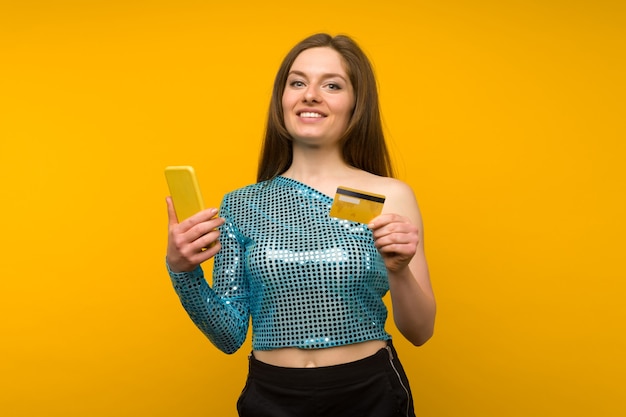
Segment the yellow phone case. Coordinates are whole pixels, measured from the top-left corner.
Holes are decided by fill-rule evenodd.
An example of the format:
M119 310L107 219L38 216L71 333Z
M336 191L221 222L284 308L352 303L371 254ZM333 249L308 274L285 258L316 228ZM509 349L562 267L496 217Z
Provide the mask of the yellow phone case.
M202 196L194 169L190 166L169 166L165 168L165 174L169 189L174 205L178 221L180 222L204 209L204 205Z

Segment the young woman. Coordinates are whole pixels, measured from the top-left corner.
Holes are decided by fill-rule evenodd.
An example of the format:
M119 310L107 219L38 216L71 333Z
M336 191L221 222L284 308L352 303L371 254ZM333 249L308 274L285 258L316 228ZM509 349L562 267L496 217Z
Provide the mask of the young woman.
M407 379L385 326L387 311L382 298L389 290L396 327L414 345L423 345L433 334L436 307L423 248L421 216L411 187L394 178L382 131L376 83L369 60L350 37L316 34L300 42L286 56L276 76L256 184L226 194L218 211L210 208L178 224L172 202L168 197L169 228L167 265L175 289L192 320L217 347L228 354L237 350L245 341L251 316L253 352L250 356L248 380L237 405L240 416L414 416L412 396ZM382 214L366 225L328 216L337 186L344 186L387 196ZM214 256L213 287L208 286L199 264Z

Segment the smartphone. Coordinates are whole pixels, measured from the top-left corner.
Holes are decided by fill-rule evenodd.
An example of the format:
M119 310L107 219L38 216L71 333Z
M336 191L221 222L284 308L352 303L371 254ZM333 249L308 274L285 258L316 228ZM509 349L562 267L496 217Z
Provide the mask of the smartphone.
M182 221L204 209L204 205L202 196L194 169L190 166L167 166L165 169L165 175L170 193L172 198L178 222Z

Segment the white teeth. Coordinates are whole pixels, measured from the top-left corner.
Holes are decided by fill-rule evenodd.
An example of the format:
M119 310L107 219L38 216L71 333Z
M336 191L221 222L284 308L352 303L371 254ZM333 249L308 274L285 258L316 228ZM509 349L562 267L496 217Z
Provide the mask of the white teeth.
M300 112L300 117L307 118L319 118L323 117L321 114L313 112L302 112L301 114Z

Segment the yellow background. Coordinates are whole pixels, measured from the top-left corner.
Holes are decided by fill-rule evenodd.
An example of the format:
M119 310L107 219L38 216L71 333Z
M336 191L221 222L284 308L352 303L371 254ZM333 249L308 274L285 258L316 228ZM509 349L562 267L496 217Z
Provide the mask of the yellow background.
M257 158L273 77L282 57L293 44L313 32L349 33L360 43L374 62L380 85L383 115L400 178L413 185L425 218L427 251L439 307L436 335L419 350L398 341L421 416L625 416L626 359L625 255L625 58L626 12L623 1L339 1L297 2L219 1L5 0L0 3L0 162L2 237L0 321L0 415L9 416L235 416L234 404L244 382L249 344L233 356L222 355L196 330L181 308L164 269L166 225L164 166L180 164L195 165L207 204L217 205L225 192L254 181Z

